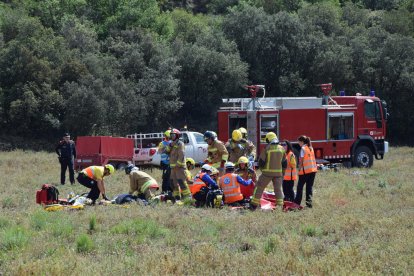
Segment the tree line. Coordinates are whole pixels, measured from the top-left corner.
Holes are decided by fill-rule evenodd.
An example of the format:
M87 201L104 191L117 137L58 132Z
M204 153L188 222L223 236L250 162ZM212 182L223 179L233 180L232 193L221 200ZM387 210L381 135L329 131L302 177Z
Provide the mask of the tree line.
M199 130L216 127L216 111L223 97L248 97L242 86L249 84L265 84L268 96L321 96L317 84L332 82L335 89L333 93L343 90L349 95L357 93L367 94L374 89L377 96L387 101L389 109L389 137L392 143L414 145L414 116L411 111L414 86L414 0L309 0L104 0L10 0L0 2L0 128L4 134L42 139L55 138L65 131L70 131L75 135L99 134L106 135L122 135L135 132L161 130L170 125L182 126L186 124Z

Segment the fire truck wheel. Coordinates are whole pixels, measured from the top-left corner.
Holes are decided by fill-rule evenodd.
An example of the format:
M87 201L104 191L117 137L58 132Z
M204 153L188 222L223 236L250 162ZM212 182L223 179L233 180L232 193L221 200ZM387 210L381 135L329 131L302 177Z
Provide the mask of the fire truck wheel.
M365 146L359 146L356 150L354 156L354 165L357 167L363 167L368 168L372 166L373 164L373 156L372 152L369 147Z

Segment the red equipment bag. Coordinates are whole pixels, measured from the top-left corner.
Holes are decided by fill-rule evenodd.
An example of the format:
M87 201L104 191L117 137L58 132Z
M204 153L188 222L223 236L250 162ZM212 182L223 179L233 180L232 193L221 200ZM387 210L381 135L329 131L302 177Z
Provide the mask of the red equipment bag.
M58 189L54 186L49 184L43 184L41 190L36 191L36 203L39 204L44 204L46 205L58 203L58 197L59 193Z

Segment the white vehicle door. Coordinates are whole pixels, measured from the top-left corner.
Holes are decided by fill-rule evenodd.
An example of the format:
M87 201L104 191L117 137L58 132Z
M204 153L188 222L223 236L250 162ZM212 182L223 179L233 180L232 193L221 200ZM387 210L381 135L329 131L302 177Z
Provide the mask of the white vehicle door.
M191 142L188 133L184 132L183 134L182 132L182 141L184 142L185 146L185 157L187 158L189 157L194 159L194 146Z
M204 140L204 136L200 133L196 132L191 133L193 134L195 144L195 158L194 158L196 162L202 162L207 159L207 149L208 145L207 144Z

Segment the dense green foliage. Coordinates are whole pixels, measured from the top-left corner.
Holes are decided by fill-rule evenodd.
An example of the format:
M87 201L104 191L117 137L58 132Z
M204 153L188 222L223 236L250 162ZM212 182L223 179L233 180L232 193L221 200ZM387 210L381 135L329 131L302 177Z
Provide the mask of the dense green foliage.
M316 84L333 82L336 92L344 88L348 95L360 92L365 95L373 88L379 97L387 101L391 115L389 122L390 138L394 144L412 144L414 117L411 111L414 86L414 0L373 1L369 0L173 0L126 0L122 1L78 0L11 0L0 2L0 125L2 132L17 136L42 138L55 137L67 129L76 135L101 134L124 135L131 132L160 130L172 124L180 127L185 123L200 130L215 127L215 111L222 98L246 96L243 85L252 83L265 84L269 96L300 96L321 94Z

